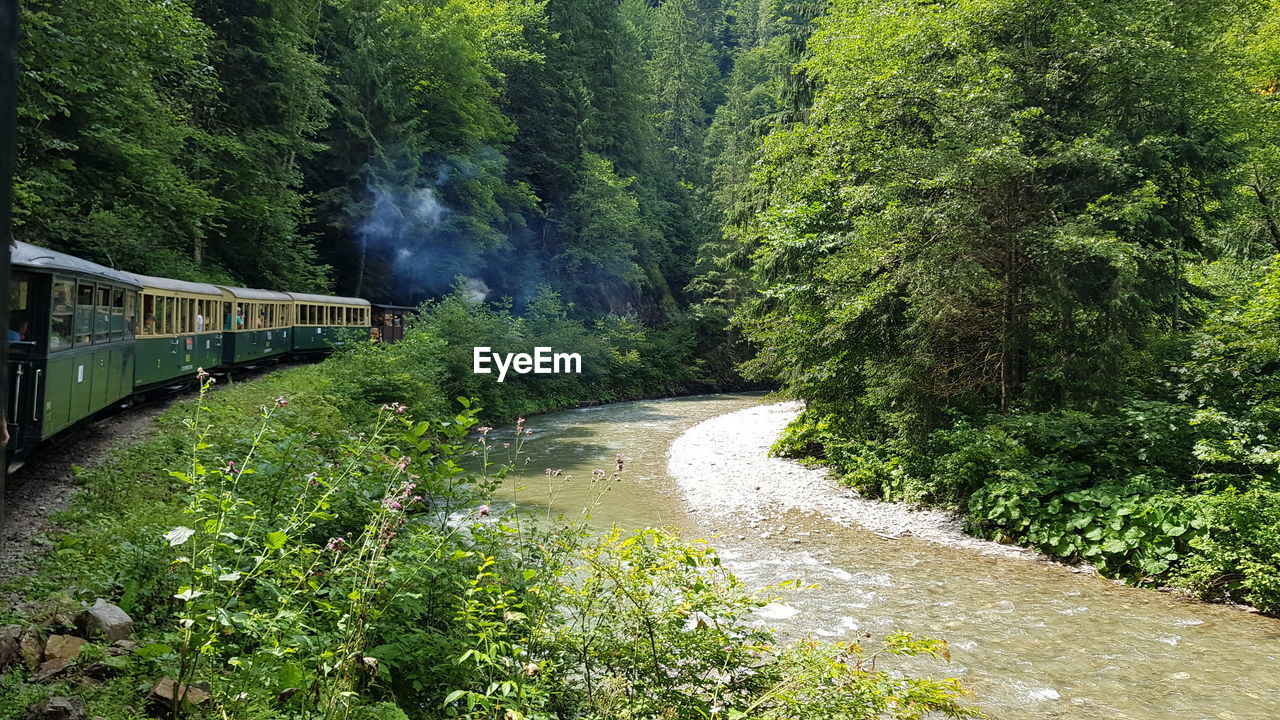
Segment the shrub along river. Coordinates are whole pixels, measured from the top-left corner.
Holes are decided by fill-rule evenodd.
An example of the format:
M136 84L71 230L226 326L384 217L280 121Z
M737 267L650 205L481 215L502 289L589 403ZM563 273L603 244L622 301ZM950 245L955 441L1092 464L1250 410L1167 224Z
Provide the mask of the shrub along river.
M1280 717L1280 620L1121 585L994 544L962 538L934 513L912 513L859 500L815 471L763 454L794 408L781 405L761 407L759 395L716 395L616 404L538 416L528 423L535 432L525 447L530 470L504 490L509 500L572 516L593 499L592 469L612 471L616 452L627 460L623 481L611 483L592 512L594 526L671 526L688 538L707 538L737 575L757 586L793 579L819 587L792 592L763 610L761 620L788 636L854 640L900 628L947 640L953 652L951 664L919 664L914 670L957 677L975 692L978 706L991 717L1009 720L1032 718L1251 719ZM560 468L573 478L546 481L543 467Z

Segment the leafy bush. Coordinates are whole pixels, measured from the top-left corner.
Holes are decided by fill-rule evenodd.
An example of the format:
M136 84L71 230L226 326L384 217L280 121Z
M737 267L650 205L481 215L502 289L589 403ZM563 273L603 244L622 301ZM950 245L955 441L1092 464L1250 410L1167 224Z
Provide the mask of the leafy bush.
M349 424L327 368L301 368L182 403L160 420L157 435L85 476L88 495L67 518L68 528L34 592L68 590L76 601L99 596L122 599L137 620L138 653L110 660L116 677L81 690L95 716L130 718L150 686L161 675L210 688L213 712L227 718L316 717L400 720L406 717L462 717L482 720L707 717L753 719L794 718L973 717L957 682L905 676L891 669L888 657L920 654L947 659L946 644L898 633L871 645L781 645L752 615L779 591L751 592L723 568L713 550L658 530L596 534L583 514L573 519L531 518L514 509L496 513L485 502L505 468L489 473L492 448L508 442L516 454L530 431L519 422L512 437L495 438L491 429L476 427L477 407L465 400L454 414L420 422L397 402L378 409L373 424ZM10 675L5 693L28 701L43 692ZM599 498L621 475L598 471L589 481ZM462 468L474 452L482 472ZM173 718L186 710L173 704L166 713ZM85 658L107 657L91 647Z
M544 289L517 317L508 305L481 305L456 294L423 305L411 320L403 341L390 345L368 342L345 349L327 364L328 373L344 408L368 408L368 403L405 402L428 413L445 412L441 398L476 397L488 420L497 422L555 409L636 398L665 396L706 388L693 352L696 343L690 331L680 322L652 329L632 317L608 316L589 322L574 319L556 294ZM579 353L582 358L582 374L508 374L501 384L494 375L473 373L473 347L489 347L495 353L531 353L536 346L550 347L559 352Z
M1239 600L1271 613L1280 610L1280 492L1259 488L1243 491L1232 488L1224 491L1203 493L1187 501L1205 521L1205 529L1191 538L1189 543L1193 551L1175 575L1174 582L1195 591L1205 598Z

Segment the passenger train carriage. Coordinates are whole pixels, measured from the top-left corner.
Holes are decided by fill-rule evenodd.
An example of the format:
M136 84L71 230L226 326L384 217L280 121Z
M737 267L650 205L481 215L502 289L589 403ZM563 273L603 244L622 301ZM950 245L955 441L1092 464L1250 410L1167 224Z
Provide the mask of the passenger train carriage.
M39 443L112 406L124 403L151 390L192 381L198 368L226 370L264 364L295 355L317 355L358 338L369 337L373 307L367 300L194 283L119 271L66 254L20 242L11 247L10 399L5 411L11 438L5 457L11 469L18 467Z

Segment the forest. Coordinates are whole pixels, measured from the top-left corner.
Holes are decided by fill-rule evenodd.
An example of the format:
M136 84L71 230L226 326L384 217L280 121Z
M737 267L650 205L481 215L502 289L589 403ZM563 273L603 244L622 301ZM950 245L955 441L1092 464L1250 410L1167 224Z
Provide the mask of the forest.
M121 595L160 634L145 662L193 682L232 659L219 707L235 717L776 718L974 716L960 684L878 671L857 645L790 647L748 629L745 617L764 602L724 575L713 552L654 531L594 538L580 525L532 530L511 519L465 531L443 524L410 531L406 474L451 512L490 512L484 491L455 487L472 441L496 450L490 430L531 414L590 403L755 387L805 404L771 452L824 468L863 497L956 511L970 534L1095 567L1106 577L1277 614L1280 603L1280 0L88 0L23 2L15 237L130 271L182 279L345 295L421 308L403 343L360 343L321 365L268 381L282 402L247 424L245 387L179 408L151 443L86 476L89 493L107 493L113 478L134 477L107 509L82 507L66 554L88 569L84 592ZM496 385L468 372L472 345L523 351L535 342L582 351L586 373ZM946 645L907 633L888 639L884 654L950 659ZM681 631L698 612L724 621L710 637ZM306 463L339 468L309 486L289 474ZM209 448L262 462L242 487L240 470ZM243 574L257 584L250 602L223 586ZM321 493L310 509L279 504L293 491ZM39 586L50 592L73 579L45 568ZM182 578L152 567L171 551ZM179 483L181 503L147 483ZM157 518L183 532L158 542Z

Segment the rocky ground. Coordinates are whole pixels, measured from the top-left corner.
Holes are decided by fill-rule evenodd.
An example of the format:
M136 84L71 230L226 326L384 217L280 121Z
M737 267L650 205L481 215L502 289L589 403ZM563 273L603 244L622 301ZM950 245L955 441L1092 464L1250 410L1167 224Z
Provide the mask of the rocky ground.
M795 461L767 456L770 446L803 407L797 401L754 407L712 418L689 429L672 444L668 454L668 471L678 482L687 504L702 517L718 516L748 521L755 526L791 511L821 514L842 525L859 526L890 539L910 535L929 542L976 551L986 555L1035 558L1034 552L973 537L962 532L962 520L952 513L935 509L920 509L904 504L868 500L828 477L825 469L805 466Z
M28 575L34 570L34 557L42 546L42 533L54 528L51 516L68 506L76 490L75 467L91 467L105 460L111 450L129 442L147 431L154 419L168 407L169 402L160 402L131 410L119 416L73 429L67 438L55 441L41 448L22 469L5 480L5 516L0 528L0 584Z

